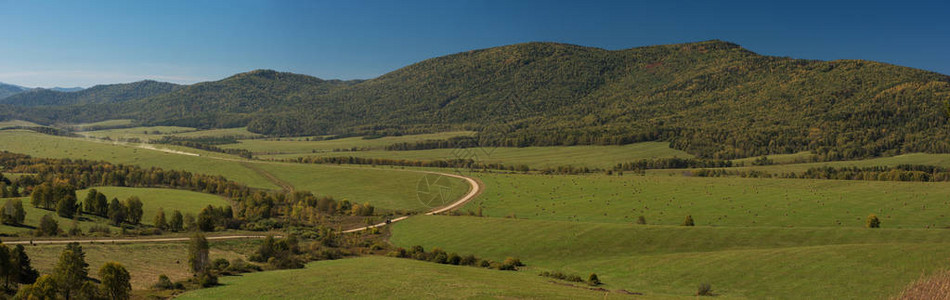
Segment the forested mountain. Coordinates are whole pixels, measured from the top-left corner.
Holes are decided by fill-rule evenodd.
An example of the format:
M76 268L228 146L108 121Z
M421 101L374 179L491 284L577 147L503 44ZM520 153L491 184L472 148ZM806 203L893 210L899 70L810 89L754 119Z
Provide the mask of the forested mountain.
M263 112L275 112L286 113L297 110L304 104L318 96L361 82L359 81L324 80L315 77L269 70L258 70L240 74L218 81L195 84L174 92L132 102L125 105L122 112L147 124L161 124L200 127L223 127L244 126L256 115Z
M465 52L426 60L367 81L326 81L307 76L269 71L246 72L220 81L192 85L170 93L122 103L75 107L50 107L35 109L7 106L5 115L30 118L40 121L83 121L122 117L134 118L146 124L171 124L204 127L248 126L251 131L275 135L342 134L399 134L461 128L481 131L481 143L507 146L601 144L621 144L651 140L670 140L672 146L704 157L727 158L811 150L835 159L907 152L950 152L950 127L948 123L950 76L876 62L854 60L820 61L762 56L725 41L706 42L645 47L614 51L555 43L528 43Z
M90 88L72 92L58 91L50 89L34 89L5 98L0 100L0 104L6 104L22 106L52 106L115 103L144 98L173 91L181 87L178 85L169 83L146 80L132 83L122 84L98 85Z
M2 83L0 83L0 99L2 99L10 96L16 94L23 92L28 90L28 88L20 87L20 86Z

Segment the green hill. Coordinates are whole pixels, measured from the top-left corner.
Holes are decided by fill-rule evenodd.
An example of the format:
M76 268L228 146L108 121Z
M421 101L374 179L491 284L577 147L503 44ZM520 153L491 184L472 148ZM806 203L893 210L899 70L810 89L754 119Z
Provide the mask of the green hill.
M173 91L181 87L175 84L148 80L123 84L99 85L83 90L69 92L50 89L36 89L14 95L0 100L0 104L5 104L23 106L48 106L81 105L124 102L131 100L144 98Z
M197 127L247 127L250 131L272 135L392 135L459 130L477 130L482 145L527 146L626 144L644 141L670 141L672 147L702 157L729 158L812 151L831 159L837 159L917 152L950 152L950 126L947 119L950 96L950 76L871 61L850 60L818 61L759 55L732 43L715 41L644 47L615 51L556 43L527 43L465 52L426 60L367 81L327 81L303 75L265 71L246 72L220 81L196 84L173 92L119 104L17 111L6 116L39 121L94 121L118 117L135 119L146 124Z

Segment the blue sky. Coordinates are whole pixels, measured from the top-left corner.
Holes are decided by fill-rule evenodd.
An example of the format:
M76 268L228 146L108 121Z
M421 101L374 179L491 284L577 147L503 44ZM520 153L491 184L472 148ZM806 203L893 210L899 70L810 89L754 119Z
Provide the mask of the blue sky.
M34 1L0 0L0 81L27 86L89 86L101 83L131 82L146 79L183 83L220 79L236 73L263 68L307 74L323 78L368 79L424 59L469 50L530 41L554 41L611 49L623 49L641 46L719 39L734 42L761 54L825 60L851 58L875 60L950 74L950 4L946 1L592 1L169 1Z

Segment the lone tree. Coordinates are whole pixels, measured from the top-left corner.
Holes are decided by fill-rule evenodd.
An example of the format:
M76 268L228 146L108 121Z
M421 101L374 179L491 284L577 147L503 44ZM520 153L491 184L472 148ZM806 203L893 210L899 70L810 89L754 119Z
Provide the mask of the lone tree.
M85 255L81 247L78 243L69 243L63 251L57 264L54 269L53 277L60 292L65 299L70 299L73 295L73 291L80 291L88 276L88 265L85 261Z
M188 256L188 261L192 272L196 275L203 274L208 270L208 266L210 262L209 253L209 245L205 236L200 233L195 233L190 242Z
M31 284L35 282L39 275L37 271L31 266L31 261L27 254L23 245L16 245L16 247L12 250L11 255L13 262L13 266L16 270L15 278L18 283L25 284Z
M692 217L690 216L692 215L687 215L682 225L683 226L694 226L694 222Z
M881 223L878 217L874 214L870 214L867 218L866 223L866 227L869 228L880 228L880 223Z
M99 275L101 282L100 288L103 294L107 296L110 299L129 299L131 289L129 272L121 264L114 262L108 262L101 267L99 271Z

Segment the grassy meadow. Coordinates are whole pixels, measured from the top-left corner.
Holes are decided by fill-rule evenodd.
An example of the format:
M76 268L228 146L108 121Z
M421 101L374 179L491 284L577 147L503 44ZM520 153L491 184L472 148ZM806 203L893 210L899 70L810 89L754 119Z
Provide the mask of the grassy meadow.
M83 243L81 245L85 253L85 260L89 264L90 276L98 279L98 269L106 262L114 261L122 263L130 273L132 289L147 289L157 281L159 275L164 274L174 281L187 279L192 276L189 270L187 258L187 243L179 242L168 242L164 243L108 244L95 243L97 244ZM236 258L247 260L246 256L252 248L261 242L255 240L232 240L228 241L210 241L210 255L211 259L224 258L230 260ZM42 274L48 274L52 272L65 245L61 244L49 245L41 245L25 246L35 268Z
M590 222L634 223L642 214L649 224L680 225L688 214L693 217L697 225L710 226L730 226L861 227L865 225L865 218L872 212L880 217L884 228L918 228L950 226L950 182L931 183L753 178L712 178L673 176L537 175L479 173L475 175L485 183L485 191L461 210L475 210L481 205L484 214L494 217L514 216L518 218Z
M875 230L856 228L696 227L641 225L467 217L428 216L414 218L395 224L391 241L398 246L422 245L427 248L440 247L449 252L471 253L497 260L516 256L536 270L548 270L579 274L597 273L607 289L624 289L651 295L693 295L699 283L710 283L717 294L728 297L795 299L829 298L838 299L883 299L894 295L922 274L928 274L946 268L950 254L950 236L942 230L904 229L885 229Z
M366 299L376 298L399 299L487 299L626 299L632 297L614 293L606 295L602 292L554 284L532 272L499 271L472 267L443 265L406 259L383 257L363 257L358 258L308 263L305 269L275 271L220 278L223 286L193 291L183 294L177 299L229 299L242 298L265 299L330 299L353 298Z

